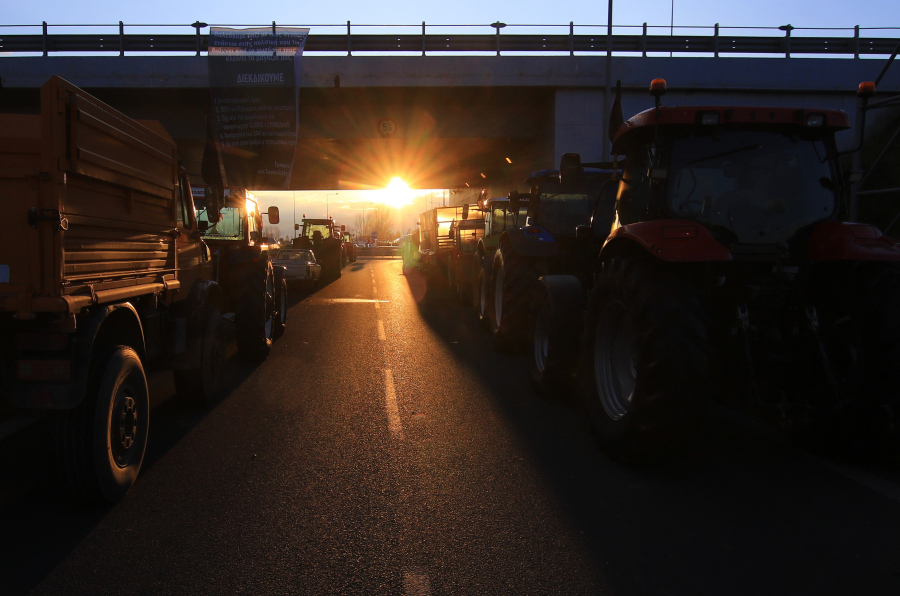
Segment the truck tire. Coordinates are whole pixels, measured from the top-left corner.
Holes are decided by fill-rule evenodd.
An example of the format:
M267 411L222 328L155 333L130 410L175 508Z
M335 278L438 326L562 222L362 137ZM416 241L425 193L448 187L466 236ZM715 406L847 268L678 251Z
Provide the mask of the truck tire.
M677 456L690 441L699 423L710 385L707 327L698 291L677 267L643 255L614 259L605 265L597 281L586 317L581 377L586 405L593 428L599 440L612 455L625 460L661 461Z
M287 300L288 291L286 280L281 280L281 287L276 297L275 304L276 311L274 317L274 322L273 337L278 338L282 336L286 328L287 314L288 305Z
M72 410L58 412L55 417L56 451L57 467L64 491L81 502L118 502L133 485L142 465L148 437L149 397L145 373L138 354L129 346L117 346L104 349L92 358L86 394L81 404Z
M179 398L203 406L210 405L215 402L217 386L225 360L227 347L221 313L215 308L203 314L203 323L201 345L201 364L199 368L187 370L178 369L172 370L176 392Z
M274 328L274 278L271 264L267 263L262 266L253 266L247 267L236 289L235 304L235 336L239 353L242 358L249 361L260 361L266 359L270 353Z
M533 297L537 275L531 260L515 252L504 236L494 257L491 279L492 285L492 306L489 310L490 320L490 329L495 349L502 352L513 351L523 343L528 319L529 306Z

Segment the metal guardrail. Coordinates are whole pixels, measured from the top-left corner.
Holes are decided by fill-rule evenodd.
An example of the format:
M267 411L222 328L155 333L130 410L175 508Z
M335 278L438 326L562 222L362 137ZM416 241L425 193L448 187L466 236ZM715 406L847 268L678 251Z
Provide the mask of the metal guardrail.
M427 33L425 22L421 23L421 33L354 33L348 20L345 34L309 34L304 52L392 52L440 53L450 52L511 52L587 54L630 53L712 54L716 56L727 54L838 55L890 55L900 40L895 37L861 37L861 28L804 29L808 31L824 30L852 32L852 36L792 36L792 31L805 30L788 25L779 27L677 27L684 30L712 30L712 35L651 35L648 30L668 27L614 25L616 29L641 29L640 34L575 34L575 25L508 25L501 23L481 26L494 28L494 34L447 34ZM38 53L46 56L57 53L118 52L120 56L129 53L193 53L197 55L207 51L208 36L200 31L210 26L198 21L192 25L127 25L133 28L193 28L192 34L125 33L125 23L118 22L118 34L84 33L50 33L50 28L116 27L116 25L50 25L45 22L41 25L0 25L0 53ZM506 27L569 29L567 34L500 33ZM765 30L779 35L723 35L722 30ZM39 34L4 33L22 27L42 27ZM376 26L372 25L353 25L357 28L376 27L420 27L407 25ZM432 25L432 28L477 27L473 25ZM577 25L581 28L606 28L606 25ZM312 25L316 28L339 27L335 25ZM900 29L885 27L876 30L881 31ZM261 26L276 28L275 22Z

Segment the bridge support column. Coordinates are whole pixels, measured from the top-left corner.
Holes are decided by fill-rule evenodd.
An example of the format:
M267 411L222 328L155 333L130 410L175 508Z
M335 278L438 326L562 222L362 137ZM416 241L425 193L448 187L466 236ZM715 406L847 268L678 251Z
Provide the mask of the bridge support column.
M569 152L580 153L582 161L600 161L612 159L608 156L602 155L603 139L603 89L592 90L561 89L555 91L554 134L554 168L558 166L562 154Z

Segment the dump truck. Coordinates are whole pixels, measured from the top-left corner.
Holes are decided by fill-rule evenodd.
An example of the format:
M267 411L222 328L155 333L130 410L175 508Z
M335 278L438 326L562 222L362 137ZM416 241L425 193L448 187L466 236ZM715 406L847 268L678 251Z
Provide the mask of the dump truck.
M415 259L416 266L425 276L432 290L445 285L456 291L458 279L467 280L470 276L468 271L460 275L459 270L460 262L459 258L471 243L460 242L461 238L458 233L462 227L474 232L476 227L483 229L483 224L476 223L483 219L480 213L470 209L469 205L435 207L419 215L418 224L419 242L417 255ZM463 262L470 262L471 258L463 256Z
M858 450L896 448L900 377L896 364L900 351L900 245L873 226L854 221L853 183L841 166L835 134L850 127L849 115L837 109L742 106L660 106L666 83L659 78L650 83L656 106L636 115L619 127L613 139L614 160L621 166L613 231L583 228L580 235L588 238L597 233L593 289L578 292L581 282L576 276L545 276L549 355L564 342L581 343L581 389L596 435L611 453L629 460L665 458L677 452L695 436L706 399L715 393L743 406L820 447ZM579 170L578 157L568 154L559 166L563 183ZM859 102L863 107L875 90L872 83L860 85ZM861 145L865 118L857 117L857 134Z
M288 291L284 267L273 265L267 239L259 235L263 225L262 216L266 216L270 225L279 224L279 212L277 206L271 206L266 213L262 213L254 196L243 188L226 188L194 187L192 191L201 236L211 250L215 276L225 296L226 319L233 321L238 352L243 359L250 361L261 361L268 357L274 340L281 336L286 328Z
M0 399L9 407L51 411L54 417L54 438L57 467L63 488L78 500L115 502L124 496L140 472L148 437L150 406L146 375L148 368L175 369L177 390L203 403L212 397L224 361L223 294L213 275L213 264L196 221L187 173L179 165L176 145L159 123L133 120L55 75L40 88L40 115L0 115L0 184L6 223L0 243Z

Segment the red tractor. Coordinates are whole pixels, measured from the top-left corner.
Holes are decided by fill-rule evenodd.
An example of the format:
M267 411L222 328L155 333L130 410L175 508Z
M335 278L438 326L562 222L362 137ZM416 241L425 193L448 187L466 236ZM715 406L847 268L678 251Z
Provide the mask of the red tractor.
M617 128L612 147L618 188L615 221L611 230L579 226L578 238L594 247L586 265L594 287L584 291L578 275L542 277L533 320L535 358L547 374L580 356L580 384L596 435L611 452L627 459L656 459L676 452L694 436L707 396L725 396L818 443L866 449L896 444L896 419L900 409L900 245L871 225L856 222L851 180L842 167L834 133L850 128L850 117L841 110L750 107L661 107L666 82L659 78L650 85L657 107L638 114ZM580 172L579 156L567 153L559 167L562 185ZM860 85L861 116L875 85Z

